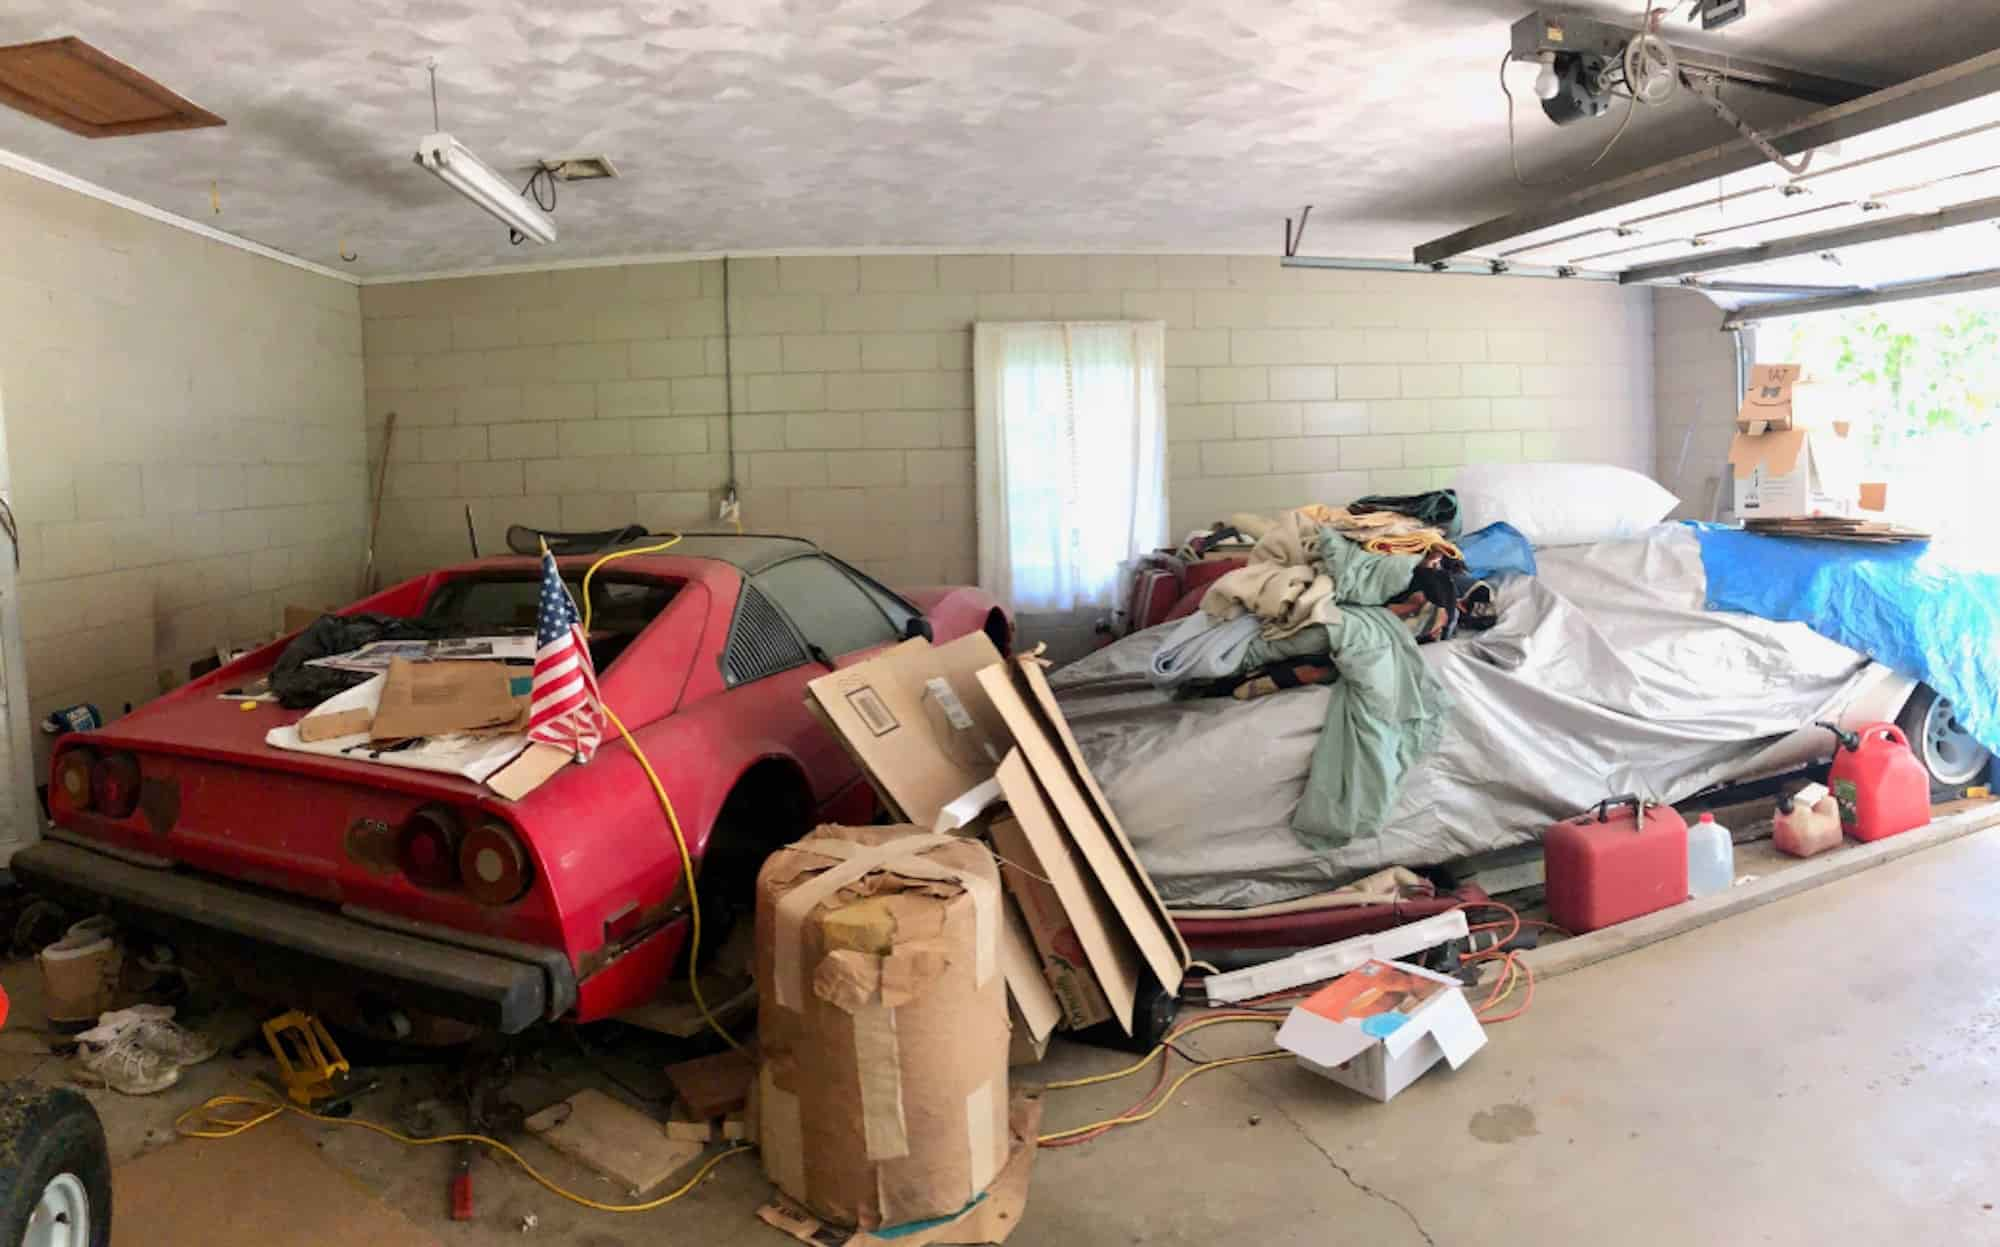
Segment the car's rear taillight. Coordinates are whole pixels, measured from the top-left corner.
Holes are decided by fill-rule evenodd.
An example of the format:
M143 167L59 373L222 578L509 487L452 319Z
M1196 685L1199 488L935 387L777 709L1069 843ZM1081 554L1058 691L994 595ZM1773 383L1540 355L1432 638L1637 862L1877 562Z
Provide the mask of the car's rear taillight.
M108 753L97 759L90 771L91 804L99 812L113 818L126 818L137 808L140 786L140 768L137 758L125 753Z
M531 883L532 867L525 847L516 833L501 822L489 820L480 823L465 835L459 847L459 873L466 891L475 900L486 905L505 905L519 899Z
M455 886L459 880L459 844L461 833L458 819L450 810L434 806L427 806L415 811L400 830L397 846L397 864L407 878L421 887L446 888Z
M68 803L76 810L89 810L92 805L92 785L91 774L95 756L90 750L74 748L65 752L58 764L56 772L57 783Z

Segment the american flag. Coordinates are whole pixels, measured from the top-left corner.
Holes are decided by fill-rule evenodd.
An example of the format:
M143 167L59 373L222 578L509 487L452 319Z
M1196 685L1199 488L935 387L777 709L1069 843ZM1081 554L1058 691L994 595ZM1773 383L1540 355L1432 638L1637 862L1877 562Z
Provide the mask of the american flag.
M579 762L589 762L601 740L598 684L577 611L562 581L553 555L545 549L542 556L542 578L539 599L537 641L531 695L529 739L571 750Z

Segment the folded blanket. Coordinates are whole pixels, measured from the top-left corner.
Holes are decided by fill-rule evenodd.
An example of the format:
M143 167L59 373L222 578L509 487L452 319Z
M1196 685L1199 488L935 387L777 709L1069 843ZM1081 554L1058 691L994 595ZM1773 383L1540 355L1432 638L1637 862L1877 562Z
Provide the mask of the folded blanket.
M1217 680L1235 676L1243 667L1244 655L1259 633L1259 618L1246 614L1231 620L1219 621L1202 612L1197 612L1180 621L1151 657L1149 679L1156 687L1171 688L1189 681Z
M1267 563L1253 563L1228 573L1213 583L1201 601L1201 611L1216 620L1229 620L1248 613L1258 618L1262 635L1267 638L1287 637L1314 623L1326 623L1337 617L1333 580L1309 567Z

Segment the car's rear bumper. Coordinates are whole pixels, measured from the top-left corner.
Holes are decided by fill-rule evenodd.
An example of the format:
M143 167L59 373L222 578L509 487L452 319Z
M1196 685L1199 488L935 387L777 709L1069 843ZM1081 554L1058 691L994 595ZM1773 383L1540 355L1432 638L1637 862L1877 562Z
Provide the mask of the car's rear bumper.
M48 840L16 853L10 868L23 886L88 908L105 910L140 929L231 946L259 963L278 967L301 983L332 981L354 991L373 991L399 1004L512 1034L563 1014L576 1002L576 982L568 961L559 951L468 935L458 944L453 933L408 924L393 930L277 894L175 870L136 865L75 844Z

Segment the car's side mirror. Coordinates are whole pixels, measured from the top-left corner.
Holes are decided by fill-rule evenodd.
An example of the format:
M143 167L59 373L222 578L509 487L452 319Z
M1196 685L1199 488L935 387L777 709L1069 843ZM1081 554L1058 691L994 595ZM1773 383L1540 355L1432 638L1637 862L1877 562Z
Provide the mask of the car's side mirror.
M920 637L927 641L934 641L934 629L927 617L919 614L910 617L906 622L903 634L903 639L908 640Z

